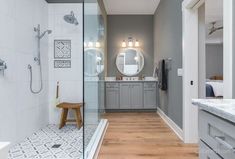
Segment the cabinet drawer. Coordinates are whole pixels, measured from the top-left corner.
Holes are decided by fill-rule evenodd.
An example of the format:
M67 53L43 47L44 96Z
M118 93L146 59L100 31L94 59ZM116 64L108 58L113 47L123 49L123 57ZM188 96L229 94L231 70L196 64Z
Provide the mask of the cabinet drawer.
M200 139L206 143L217 153L222 157L225 159L231 159L235 158L235 131L235 125L232 123L209 113L201 110L199 112L199 135Z
M202 159L223 159L219 156L212 150L204 143L201 141L199 141L199 158Z
M119 83L106 83L106 88L119 88Z
M144 89L156 89L156 84L157 86L156 82L147 82L145 83L144 84Z

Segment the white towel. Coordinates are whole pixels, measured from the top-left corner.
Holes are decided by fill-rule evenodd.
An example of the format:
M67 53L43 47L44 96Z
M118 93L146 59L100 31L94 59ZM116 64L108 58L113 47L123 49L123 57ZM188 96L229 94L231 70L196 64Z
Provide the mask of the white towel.
M224 85L223 87L223 82L219 81L212 81L214 82L210 81L212 82L205 82L208 84L212 86L214 93L215 96L218 97L222 96L223 98L223 93L224 95L223 90Z

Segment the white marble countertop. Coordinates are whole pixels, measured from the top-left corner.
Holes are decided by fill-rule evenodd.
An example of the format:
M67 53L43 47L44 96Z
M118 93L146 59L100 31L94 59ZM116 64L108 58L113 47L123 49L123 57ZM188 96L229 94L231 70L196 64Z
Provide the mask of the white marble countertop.
M207 111L213 114L225 119L234 123L235 123L235 100L233 99L193 99L192 102L193 104L198 106L200 110L201 109Z

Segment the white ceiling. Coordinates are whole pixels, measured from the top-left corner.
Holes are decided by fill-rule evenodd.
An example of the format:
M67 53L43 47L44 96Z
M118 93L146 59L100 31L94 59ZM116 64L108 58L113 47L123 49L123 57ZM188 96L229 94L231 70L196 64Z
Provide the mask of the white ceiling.
M223 0L206 0L205 6L206 8L206 22L208 23L214 21L222 21L223 19Z
M206 0L205 6L206 16L206 22L207 32L206 30L207 38L207 43L223 43L223 30L219 30L212 34L213 35L208 35L209 31L212 25L210 23L215 21L217 22L216 27L224 26L223 25L223 0Z
M134 14L143 15L153 15L157 8L159 4L160 0L104 0L104 4L108 15L136 15Z

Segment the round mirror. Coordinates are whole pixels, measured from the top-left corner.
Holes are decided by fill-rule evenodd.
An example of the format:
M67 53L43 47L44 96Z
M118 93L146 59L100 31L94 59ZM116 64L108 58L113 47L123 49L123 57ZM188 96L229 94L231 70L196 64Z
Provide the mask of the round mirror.
M126 48L128 49L123 49L118 55L116 59L116 64L118 71L124 75L128 76L132 76L136 75L140 73L144 67L144 57L142 53L139 49L131 48Z
M85 49L84 56L85 64L86 62L85 69L85 75L95 77L93 76L98 76L99 74L103 72L104 68L104 57L103 53L100 49L94 48L88 48L90 49Z

